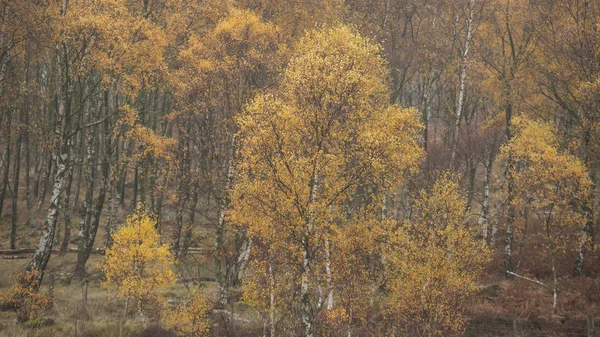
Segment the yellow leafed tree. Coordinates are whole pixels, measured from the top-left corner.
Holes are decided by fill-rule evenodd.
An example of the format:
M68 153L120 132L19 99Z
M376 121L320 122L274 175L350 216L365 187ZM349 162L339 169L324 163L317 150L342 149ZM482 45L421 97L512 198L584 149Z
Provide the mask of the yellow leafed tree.
M566 250L569 240L573 241L572 234L577 230L583 227L586 222L584 211L584 206L590 195L592 183L589 177L587 167L576 157L560 150L558 140L552 127L546 123L524 118L516 118L513 125L515 136L508 144L503 147L501 157L511 159L508 169L513 178L516 195L511 201L511 206L521 210L531 210L543 225L543 231L546 242L546 247L550 253L553 282L553 309L556 314L558 302L558 277L556 267L556 255L560 252Z
M209 325L207 318L210 307L210 300L206 294L200 289L195 289L186 298L184 303L180 305L174 310L167 312L162 322L169 328L177 333L178 335L188 337L200 337L207 336L209 331Z
M469 302L478 289L480 275L484 266L489 260L489 253L482 242L477 236L479 232L477 228L467 223L464 211L466 200L460 196L458 184L452 180L450 176L445 176L435 183L430 191L422 190L414 206L416 213L413 219L405 222L392 239L394 249L390 259L394 265L396 277L391 286L392 294L390 301L391 308L402 320L409 323L408 328L414 328L411 322L416 326L416 331L423 336L449 336L460 335L467 317L465 311Z
M167 244L160 244L160 237L155 228L155 220L145 212L139 210L127 218L127 223L113 234L113 246L106 249L106 259L103 268L106 274L105 286L116 286L117 295L132 301L137 305L137 309L141 314L144 302L158 299L158 291L175 283L175 275L171 269L173 257ZM126 316L127 310L127 304L124 311Z
M362 203L361 198L355 198L357 191L368 187L386 193L401 183L403 173L416 164L422 152L418 144L420 126L416 110L390 106L385 63L379 55L380 48L343 25L310 32L300 41L284 75L282 85L272 94L258 96L239 119L241 144L232 197L231 217L237 224L246 225L253 241L264 248L263 254L255 254L257 265L268 269L267 280L250 282L254 284L263 283L270 294L281 293L293 300L295 306L279 307L286 310L298 310L306 337L315 335L319 310L333 307L333 278L331 246L335 246L335 229L349 224L348 204L352 201ZM274 305L281 300L271 297L268 304L273 335ZM284 285L274 279L289 281Z

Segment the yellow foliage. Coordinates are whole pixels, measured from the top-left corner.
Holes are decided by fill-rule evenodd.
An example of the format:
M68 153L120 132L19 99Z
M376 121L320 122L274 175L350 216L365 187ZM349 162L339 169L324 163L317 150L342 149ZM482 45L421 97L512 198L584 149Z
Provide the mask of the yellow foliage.
M105 286L116 286L116 293L120 296L137 302L140 307L143 301L157 298L159 290L174 284L176 280L175 275L171 269L174 260L168 245L160 243L160 237L155 228L156 221L144 211L139 210L127 218L127 222L113 234L113 245L106 250L106 258L103 267L106 277Z
M187 296L183 304L179 305L175 310L170 310L164 315L163 322L166 326L174 331L181 336L198 337L207 336L210 328L209 323L207 319L211 305L211 302L208 296L200 289L196 289Z
M392 295L389 301L390 309L405 321L416 323L422 336L447 336L460 335L467 318L465 311L478 289L481 271L491 256L477 235L480 231L467 223L464 212L466 201L460 196L458 185L450 176L445 176L435 183L431 191L422 191L414 206L416 214L413 220L407 221L395 234L392 240L395 248L389 257L394 266L397 277L392 284Z
M328 244L341 250L331 249L333 266L331 287L347 288L342 296L357 305L362 286L370 279L351 272L366 266L368 258L364 256L357 257L356 263L348 274L338 262L351 251L351 240L344 242L343 228L354 224L361 234L363 223L376 219L375 212L366 212L364 218L349 218L345 212L346 206L359 188L370 185L377 187L378 193L387 193L401 184L404 173L415 167L422 153L417 140L421 128L416 110L389 105L388 76L379 48L346 26L335 26L309 32L296 46L296 51L284 73L282 84L271 94L258 95L237 120L240 128L240 148L229 218L239 225L248 227L248 232L255 242L264 244L264 254L255 254L254 271L247 284L245 296L264 306L269 306L268 294L273 293L277 310L291 310L289 303L302 278L308 288L316 287L319 279L327 279ZM270 278L275 282L275 289L269 290ZM361 245L367 255L376 253ZM360 240L349 231L348 236ZM344 279L349 274L357 278Z
M6 309L9 308L17 312L17 321L22 322L34 319L43 311L49 308L52 304L52 299L46 294L38 290L38 279L39 273L36 269L32 271L24 271L18 272L13 275L13 283L11 287L5 290L0 293L0 302L2 307Z
M552 217L563 216L566 221L559 221L555 219L549 223L548 233L551 239L558 239L565 229L580 227L584 221L581 214L581 208L583 203L590 194L591 182L589 178L587 167L576 157L558 149L559 145L554 129L546 123L524 118L515 118L513 125L515 136L509 143L502 148L501 159L510 160L509 175L513 179L515 194L512 199L513 205L518 208L524 208L529 207L535 211L549 211ZM565 237L555 242L566 244ZM547 220L545 214L542 219Z

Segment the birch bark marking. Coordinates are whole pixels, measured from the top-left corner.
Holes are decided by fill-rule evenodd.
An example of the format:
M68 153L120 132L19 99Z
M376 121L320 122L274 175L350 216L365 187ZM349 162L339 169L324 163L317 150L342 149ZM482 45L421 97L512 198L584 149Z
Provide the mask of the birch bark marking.
M314 229L315 215L314 202L315 204L317 198L318 178L317 170L318 166L318 160L316 160L314 165L309 198L309 216L307 220L307 226L304 235L302 244L303 248L302 273L301 282L302 321L305 329L305 337L312 337L314 328L313 323L314 319L310 303L309 294L309 286L310 254L309 239Z
M475 0L470 0L469 9L469 17L466 22L467 28L467 34L465 42L463 54L461 60L461 68L459 84L460 85L456 106L456 116L454 128L454 133L452 157L449 165L453 165L456 159L459 139L460 124L464 102L464 98L466 86L467 68L468 55L472 36Z
M273 262L272 253L269 248L269 263L268 267L269 279L269 296L270 294L269 303L269 316L270 336L275 337L275 317L274 319L275 313L275 297L274 292L275 282L273 268Z
M489 203L491 184L491 174L492 170L493 158L492 154L488 152L486 155L485 169L486 169L483 182L484 188L482 207L479 220L479 224L482 230L482 236L484 243L487 243L488 231L488 226Z
M231 183L233 172L233 162L234 150L236 135L234 134L231 139L230 150L228 156L229 158L228 163L226 180L223 198L219 201L217 233L215 246L216 250L216 260L215 258L217 279L220 285L221 291L219 303L223 305L227 304L227 299L229 276L223 274L223 263L222 258L224 254L223 242L225 233L225 210L228 204L228 191Z
M67 59L69 52L68 46L63 44L60 47L62 53L64 65L59 66L59 71L64 77L64 83L61 83L59 95L61 97L56 97L57 105L57 134L60 135L58 142L59 142L58 154L54 156L56 163L56 168L55 175L50 202L46 218L37 248L29 264L26 269L29 271L35 270L39 271L38 281L40 285L51 254L55 236L60 204L60 197L63 187L67 162L69 153L68 149L67 128L69 124L70 114L70 93L71 85L70 80L69 63ZM65 15L67 10L68 0L63 0L61 11L61 16Z

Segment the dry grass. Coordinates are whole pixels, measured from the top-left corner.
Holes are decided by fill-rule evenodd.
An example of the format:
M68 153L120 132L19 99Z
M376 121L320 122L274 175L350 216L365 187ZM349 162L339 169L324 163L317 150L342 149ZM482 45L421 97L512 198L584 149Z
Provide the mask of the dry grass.
M55 307L44 315L53 319L56 323L50 326L29 328L24 325L16 325L16 315L10 312L6 313L0 313L0 336L29 337L56 337L60 336L87 337L114 337L137 336L143 329L144 324L135 313L130 313L128 320L125 325L121 324L125 304L124 300L116 296L113 290L102 287L101 280L102 274L100 270L103 256L93 254L88 263L89 278L87 308L83 311L83 286L81 281L73 278L72 273L76 260L76 254L68 254L64 256L55 255L51 258L41 291L47 292L49 288L49 275L53 274L55 279ZM10 286L12 274L24 268L28 260L0 260L0 292L3 287ZM162 295L169 299L177 301L183 299L188 290L184 284L178 283L166 290ZM194 268L190 273L194 274L210 273L209 268ZM217 286L210 281L206 286L206 290L212 293L217 293ZM189 283L187 287L194 287Z

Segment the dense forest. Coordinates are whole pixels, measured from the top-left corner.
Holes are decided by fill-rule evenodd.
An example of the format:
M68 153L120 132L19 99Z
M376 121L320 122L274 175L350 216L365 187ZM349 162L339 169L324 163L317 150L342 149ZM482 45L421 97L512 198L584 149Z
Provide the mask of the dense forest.
M597 239L600 167L600 1L589 0L0 0L0 310L0 335L15 336L518 336L592 336L600 311L600 247Z

